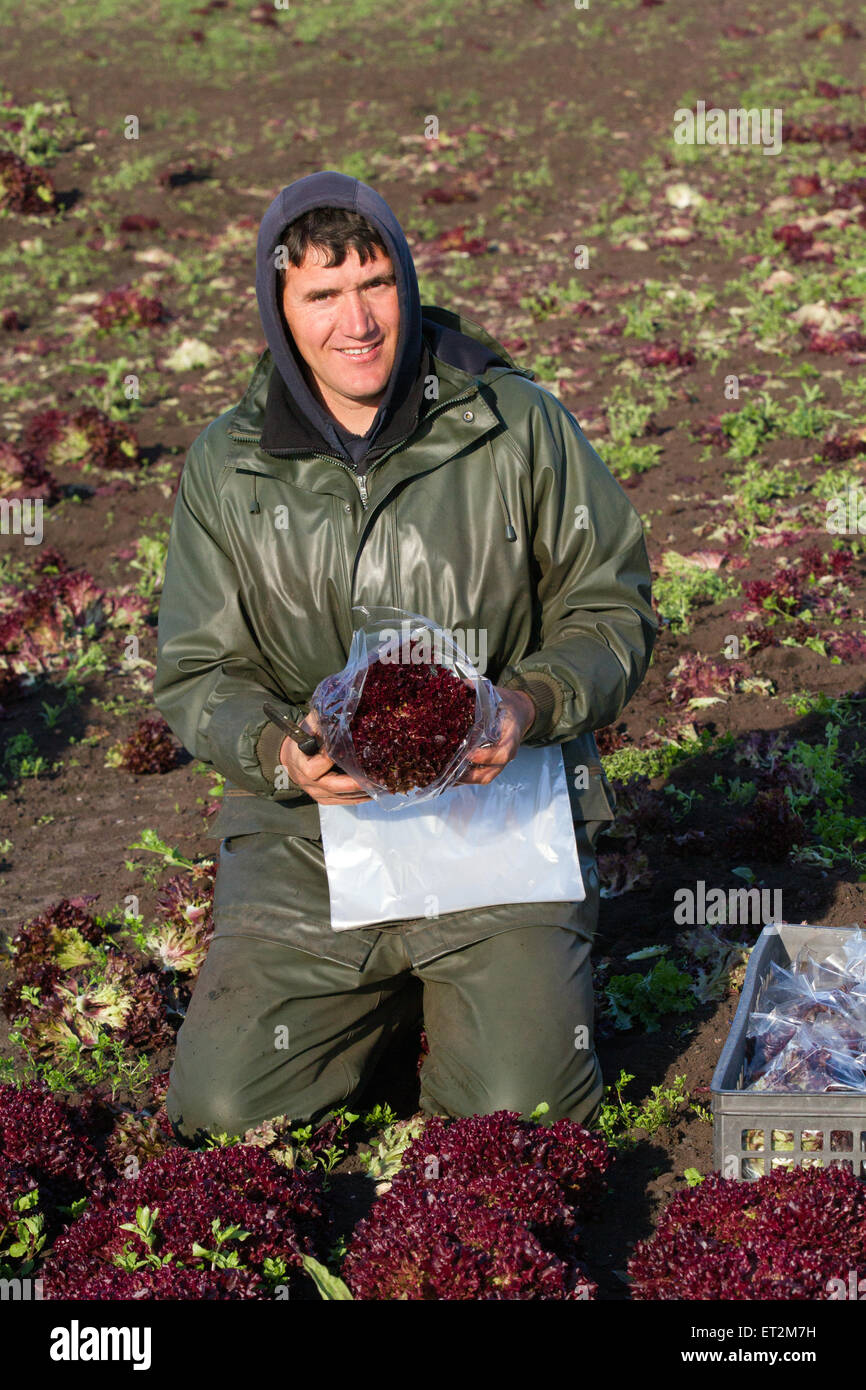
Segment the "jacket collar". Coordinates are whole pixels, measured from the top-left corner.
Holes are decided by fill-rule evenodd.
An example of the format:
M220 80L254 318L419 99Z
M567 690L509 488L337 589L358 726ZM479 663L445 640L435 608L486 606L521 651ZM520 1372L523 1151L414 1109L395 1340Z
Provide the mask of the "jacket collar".
M290 450L304 453L325 454L342 462L347 460L335 452L330 444L307 417L297 407L278 370L271 373L266 396L260 446L266 452L281 452ZM425 394L425 380L434 373L432 354L425 340L422 345L415 379L401 404L394 412L368 449L356 469L357 473L365 473L371 462L378 458L394 444L413 433L429 402Z

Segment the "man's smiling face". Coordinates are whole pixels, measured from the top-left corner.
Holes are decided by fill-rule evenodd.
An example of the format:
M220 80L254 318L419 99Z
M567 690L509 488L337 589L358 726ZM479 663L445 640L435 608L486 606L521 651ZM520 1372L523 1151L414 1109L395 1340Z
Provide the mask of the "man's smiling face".
M338 419L365 434L388 383L395 360L399 330L399 307L395 273L389 255L374 247L375 257L362 264L355 249L348 249L342 266L326 266L327 253L310 245L301 266L286 266L283 305L285 318L299 352L310 369L323 403Z

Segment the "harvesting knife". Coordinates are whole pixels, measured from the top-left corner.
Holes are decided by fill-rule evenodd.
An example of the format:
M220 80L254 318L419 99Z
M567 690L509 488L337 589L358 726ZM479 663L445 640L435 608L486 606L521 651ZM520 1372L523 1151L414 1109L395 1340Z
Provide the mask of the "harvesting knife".
M319 751L321 746L319 738L315 734L303 729L275 706L269 702L263 702L263 711L270 721L287 732L290 737L297 743L301 752L308 756L312 756Z

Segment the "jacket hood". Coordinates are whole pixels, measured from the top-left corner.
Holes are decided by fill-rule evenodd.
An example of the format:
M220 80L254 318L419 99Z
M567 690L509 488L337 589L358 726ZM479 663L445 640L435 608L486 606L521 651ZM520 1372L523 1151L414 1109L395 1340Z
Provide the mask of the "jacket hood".
M267 209L261 223L257 245L256 292L264 334L275 365L294 406L342 459L349 457L345 438L353 439L318 402L308 386L300 364L301 359L278 302L275 254L289 224L306 211L319 206L331 206L359 212L376 228L382 238L395 269L400 317L400 325L394 367L376 416L356 452L361 457L396 409L405 401L417 378L422 350L421 307L416 274L411 252L401 227L391 208L375 190L361 181L333 170L310 174L283 188Z

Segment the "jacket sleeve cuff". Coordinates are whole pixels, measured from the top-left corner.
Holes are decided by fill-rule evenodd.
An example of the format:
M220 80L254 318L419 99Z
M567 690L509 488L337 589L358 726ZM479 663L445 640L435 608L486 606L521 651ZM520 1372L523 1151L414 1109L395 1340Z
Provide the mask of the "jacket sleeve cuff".
M256 745L256 755L263 775L271 787L275 789L278 798L281 793L291 795L304 795L303 790L290 777L287 771L280 763L279 756L281 747L286 735L278 726L269 721L264 727ZM276 782L278 770L280 774L280 786L277 790Z
M498 683L504 688L518 689L529 695L536 707L536 718L525 735L523 741L527 742L548 737L561 719L564 701L562 687L555 678L544 673L534 671L523 674L512 669L512 673Z

